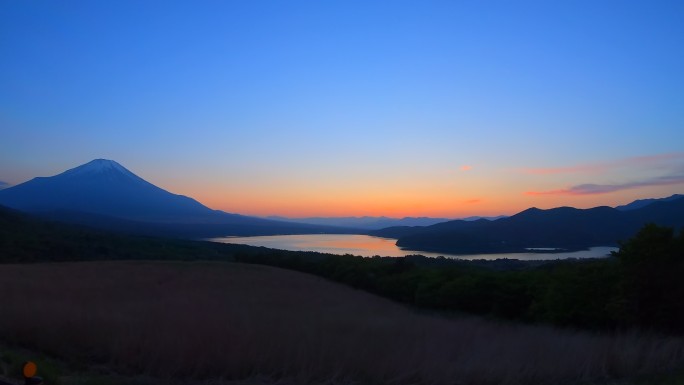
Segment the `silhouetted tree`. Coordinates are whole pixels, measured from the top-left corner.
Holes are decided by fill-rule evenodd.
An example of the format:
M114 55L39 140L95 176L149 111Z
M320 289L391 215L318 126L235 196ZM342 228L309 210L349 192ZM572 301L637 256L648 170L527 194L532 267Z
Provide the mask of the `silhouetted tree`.
M662 227L652 224L648 224L639 231L636 236L621 245L619 252L615 253L620 262L623 276L622 286L625 302L625 314L628 318L628 322L647 328L652 328L663 331L680 333L684 332L684 230L676 237L672 228Z

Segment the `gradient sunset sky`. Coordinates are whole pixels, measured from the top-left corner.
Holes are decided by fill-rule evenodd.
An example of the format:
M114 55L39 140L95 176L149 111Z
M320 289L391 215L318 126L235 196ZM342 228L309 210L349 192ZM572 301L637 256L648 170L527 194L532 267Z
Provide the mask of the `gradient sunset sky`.
M531 207L619 205L636 199L684 193L684 1L191 1L60 1L8 0L0 2L0 187L18 184L36 176L50 176L97 158L112 159L161 188L193 197L212 208L250 215L321 216L363 215L456 217L509 214Z

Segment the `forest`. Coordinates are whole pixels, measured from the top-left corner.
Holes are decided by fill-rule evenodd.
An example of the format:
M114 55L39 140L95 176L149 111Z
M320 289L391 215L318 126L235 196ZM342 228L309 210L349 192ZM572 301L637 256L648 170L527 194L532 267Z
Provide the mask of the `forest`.
M514 320L586 329L623 329L634 328L679 334L684 332L684 282L684 230L676 236L673 229L650 224L644 227L632 238L622 243L619 250L607 259L555 261L541 264L516 261L459 261L440 258L434 259L418 256L399 258L379 257L367 258L348 255L311 258L305 253L258 252L236 252L235 259L240 262L264 264L298 270L318 275L409 304L429 309L469 313Z

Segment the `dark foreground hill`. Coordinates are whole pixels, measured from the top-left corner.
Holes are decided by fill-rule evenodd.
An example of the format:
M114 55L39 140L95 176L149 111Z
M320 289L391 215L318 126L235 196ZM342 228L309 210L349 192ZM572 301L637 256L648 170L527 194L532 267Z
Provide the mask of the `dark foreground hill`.
M309 275L265 266L212 262L118 262L0 265L0 290L3 294L0 341L34 347L72 363L71 367L98 367L101 373L111 373L87 383L129 384L133 375L147 374L149 383L169 384L230 383L243 379L245 384L444 384L517 384L606 383L666 372L681 365L684 340L624 333L601 335L536 326L510 324L463 316L452 318L418 313L396 303ZM76 383L77 378L52 370L50 383Z
M349 229L276 221L228 213L208 208L192 198L171 193L144 180L112 160L97 159L52 177L39 177L18 185L0 191L0 205L39 215L48 219L81 224L111 230L140 234L185 237L210 237L230 235L256 235L354 232Z
M568 250L575 250L595 246L617 246L618 242L634 235L644 224L649 223L678 228L684 227L684 198L654 202L638 209L620 210L608 207L598 207L590 209L579 209L564 207L545 210L531 208L510 217L492 221L450 221L426 227L403 227L383 229L372 233L373 235L398 238L397 245L405 249L457 253L486 253L523 252L530 248L554 248Z
M36 262L116 259L120 260L135 259L164 259L168 260L183 259L214 259L231 260L235 252L250 247L239 245L224 245L215 243L178 239L137 236L94 229L78 225L50 221L0 206L0 263L19 263Z

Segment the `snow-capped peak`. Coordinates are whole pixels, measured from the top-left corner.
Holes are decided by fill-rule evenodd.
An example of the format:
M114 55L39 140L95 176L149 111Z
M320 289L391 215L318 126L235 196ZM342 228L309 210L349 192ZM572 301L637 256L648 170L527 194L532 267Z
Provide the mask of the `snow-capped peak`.
M84 170L93 171L97 171L102 172L109 171L130 172L115 161L106 159L95 159L79 167Z
M85 164L66 171L59 175L66 177L73 177L101 175L122 175L139 180L140 178L115 161L106 159L95 159Z

